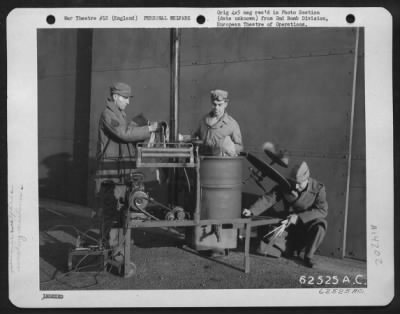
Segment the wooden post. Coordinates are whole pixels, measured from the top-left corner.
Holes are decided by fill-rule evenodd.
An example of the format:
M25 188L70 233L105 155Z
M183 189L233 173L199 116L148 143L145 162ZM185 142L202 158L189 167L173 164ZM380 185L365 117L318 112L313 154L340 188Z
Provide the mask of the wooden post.
M348 155L347 164L347 170L346 193L345 199L344 222L343 227L342 250L342 258L344 258L346 254L347 227L348 213L349 204L350 196L350 185L351 175L353 138L354 120L355 103L356 89L357 69L358 65L358 57L359 35L359 27L356 28L355 43L354 56L353 79L352 91L351 108L350 123L349 136Z
M250 247L251 229L251 222L246 223L245 231L246 229L245 236L245 273L249 273L250 271L250 253L249 255Z
M131 259L131 230L129 222L130 222L130 218L129 211L128 211L125 217L124 226L125 231L124 238L124 277L127 277L129 272L130 265Z

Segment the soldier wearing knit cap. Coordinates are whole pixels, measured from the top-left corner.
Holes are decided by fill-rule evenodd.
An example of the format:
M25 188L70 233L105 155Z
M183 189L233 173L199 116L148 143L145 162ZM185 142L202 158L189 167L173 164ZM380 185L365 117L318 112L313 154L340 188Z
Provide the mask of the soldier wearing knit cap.
M213 90L210 92L212 100L217 100L219 101L228 100L228 92L223 90L217 89L215 90Z
M237 156L243 149L242 137L239 126L235 119L230 116L226 111L229 101L227 91L219 89L217 89L210 91L212 110L202 118L197 129L192 136L199 138L204 144L200 147L200 153L204 155L225 156Z
M327 225L326 217L328 212L328 204L326 198L325 185L310 177L310 171L307 163L303 161L302 163L294 165L291 170L288 180L292 185L292 191L283 190L281 186L275 186L270 192L266 193L259 199L248 209L243 209L243 216L258 215L273 207L277 202L282 201L284 205L284 211L281 216L288 219L289 225L285 238L275 245L272 245L267 248L274 248L273 256L277 257L284 253L289 256L296 255L304 248L304 262L307 267L314 267L315 263L314 254L322 242L326 233ZM259 252L269 256L269 252Z

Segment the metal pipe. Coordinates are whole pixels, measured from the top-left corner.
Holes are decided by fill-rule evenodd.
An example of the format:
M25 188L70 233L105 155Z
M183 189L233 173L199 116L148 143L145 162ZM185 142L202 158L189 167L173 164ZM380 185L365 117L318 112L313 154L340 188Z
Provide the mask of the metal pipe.
M195 148L196 172L196 200L194 216L194 222L197 224L200 220L200 214L201 198L201 194L200 175L200 163L199 152L199 148L197 145Z
M179 65L180 57L180 31L177 27L171 30L170 35L170 89L170 141L175 143L178 139L178 128L179 120L178 122L179 99L179 77L180 63ZM176 203L177 195L177 191L176 184L177 178L176 171L174 168L170 170L170 175L171 183L169 186L169 203L172 205Z
M349 141L348 150L347 171L346 194L345 203L344 220L343 231L342 254L342 258L344 258L346 254L347 227L348 218L348 214L350 195L350 184L351 176L352 156L353 137L354 121L355 101L356 93L356 85L358 62L358 58L359 36L359 28L356 28L355 43L354 56L353 79L352 89L351 110L350 120Z
M178 138L178 126L179 94L179 85L180 69L179 65L180 57L180 29L176 28L171 30L171 55L170 53L171 61L171 72L170 83L171 87L170 102L170 139L172 142L176 142Z
M142 150L143 152L143 154L150 152L151 153L188 153L190 154L192 149L190 147L186 148L146 148Z

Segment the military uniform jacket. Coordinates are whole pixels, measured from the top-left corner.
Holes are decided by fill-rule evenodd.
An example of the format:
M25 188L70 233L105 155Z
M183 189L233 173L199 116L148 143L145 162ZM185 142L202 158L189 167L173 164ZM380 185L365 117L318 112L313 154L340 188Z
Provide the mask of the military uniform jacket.
M149 138L150 134L148 126L138 126L132 121L128 122L125 112L120 110L115 103L111 101L107 101L107 105L100 118L98 131L98 149L97 153L98 159L121 157L121 155L127 155L126 144L129 143L141 141Z
M132 121L128 121L125 112L120 110L114 102L108 100L105 109L102 113L99 121L98 134L97 159L97 178L102 179L110 179L114 181L119 181L118 177L120 174L121 163L119 160L124 157L134 157L135 153L135 149L132 144L129 148L130 143L134 143L140 141L148 139L150 135L148 126L139 126ZM127 165L128 168L132 168L132 165Z
M309 178L308 186L297 198L288 192L282 192L279 186L274 187L271 191L265 194L259 199L249 208L254 215L258 215L275 205L279 201L283 200L286 215L297 214L300 220L305 224L317 220L326 223L323 218L327 217L328 209L328 204L326 198L326 193L325 186L314 179Z
M212 117L210 112L202 118L198 127L192 136L198 136L203 142L200 152L203 154L219 155L221 150L222 144L225 137L229 136L235 145L236 153L239 154L243 149L242 137L238 123L229 115L225 112L224 114L215 124L211 125L210 121Z

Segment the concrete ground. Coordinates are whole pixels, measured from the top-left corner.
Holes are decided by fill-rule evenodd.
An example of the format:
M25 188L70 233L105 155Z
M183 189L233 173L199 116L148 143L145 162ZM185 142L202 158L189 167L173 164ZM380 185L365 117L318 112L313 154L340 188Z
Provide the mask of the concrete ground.
M126 279L116 275L111 271L85 269L79 272L68 272L68 252L75 244L78 230L96 238L97 230L93 224L90 209L57 201L40 200L40 272L41 290L105 289L211 289L304 288L366 288L367 282L366 263L348 259L339 259L320 256L315 257L318 263L316 268L311 269L304 266L301 259L271 258L257 255L251 250L251 260L250 273L244 274L244 264L243 241L239 240L238 248L230 251L228 256L215 259L201 256L186 244L181 234L158 228L134 229L133 234L134 243L131 248L131 260L136 264L136 275Z

